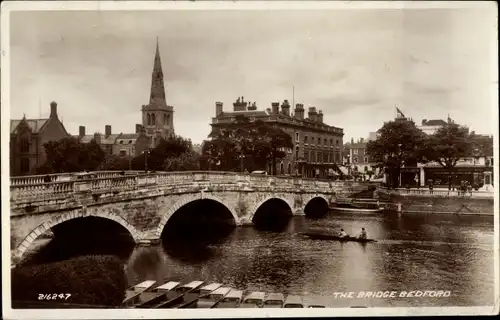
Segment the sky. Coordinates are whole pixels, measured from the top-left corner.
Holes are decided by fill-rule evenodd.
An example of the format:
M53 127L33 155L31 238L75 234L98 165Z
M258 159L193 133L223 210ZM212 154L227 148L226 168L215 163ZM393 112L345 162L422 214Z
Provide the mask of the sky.
M174 106L174 124L176 133L200 144L208 136L216 101L223 101L225 111L231 111L233 102L240 96L257 104L258 108L263 110L284 99L323 110L325 123L344 129L344 142L366 136L396 116L396 107L419 124L424 119L446 119L449 114L456 122L467 126L479 133L493 134L496 130L494 120L499 110L492 108L491 87L499 83L492 75L492 44L497 38L495 9L466 9L303 10L297 11L271 10L259 11L239 10L230 12L213 10L181 11L49 11L12 12L10 25L11 91L11 117L15 119L48 117L51 101L58 102L58 112L68 132L77 135L79 124L87 127L87 133L104 132L105 124L110 124L114 133L133 133L136 123L141 123L141 106L149 102L152 69L157 38L159 42L168 104Z

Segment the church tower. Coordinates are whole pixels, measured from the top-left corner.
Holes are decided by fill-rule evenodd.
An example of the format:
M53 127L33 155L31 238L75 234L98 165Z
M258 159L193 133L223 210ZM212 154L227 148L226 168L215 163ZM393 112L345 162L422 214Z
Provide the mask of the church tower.
M173 106L167 105L163 75L160 56L159 43L157 38L156 51L154 61L152 76L150 97L149 104L142 106L142 121L143 127L147 136L152 137L152 147L156 146L159 141L160 137L165 138L174 134L173 115Z

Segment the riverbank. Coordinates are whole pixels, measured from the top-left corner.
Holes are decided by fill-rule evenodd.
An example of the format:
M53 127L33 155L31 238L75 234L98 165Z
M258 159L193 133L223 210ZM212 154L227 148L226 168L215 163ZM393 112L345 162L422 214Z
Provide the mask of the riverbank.
M494 200L493 196L489 197L472 197L467 195L463 196L453 196L437 194L401 194L396 191L379 189L377 193L380 200L390 202L391 210L403 213L417 213L440 214L473 215L494 215L495 211Z

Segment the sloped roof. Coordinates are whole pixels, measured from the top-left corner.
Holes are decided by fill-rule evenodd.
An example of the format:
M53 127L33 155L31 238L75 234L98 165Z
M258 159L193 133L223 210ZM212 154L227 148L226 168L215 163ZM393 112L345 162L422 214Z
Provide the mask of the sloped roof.
M104 134L101 134L100 137L100 144L104 145L115 144L116 139L121 135L119 134L112 134L106 137ZM82 143L88 143L93 139L95 138L95 135L93 134L89 135L86 135L81 137L77 135L75 137L79 138Z
M229 117L244 116L251 117L264 116L268 116L267 111L257 110L255 111L242 111L228 112L224 112L217 117L218 118Z
M134 144L136 141L140 136L140 134L136 133L134 134L121 134L116 140L116 144Z
M31 129L33 133L38 133L47 122L50 119L46 118L48 119L25 119L27 123ZM15 133L16 130L18 126L23 120L19 120L11 120L11 125L10 123L11 129L11 133Z
M442 126L446 125L446 122L444 120L440 119L430 119L432 120L428 120L421 125L424 126Z

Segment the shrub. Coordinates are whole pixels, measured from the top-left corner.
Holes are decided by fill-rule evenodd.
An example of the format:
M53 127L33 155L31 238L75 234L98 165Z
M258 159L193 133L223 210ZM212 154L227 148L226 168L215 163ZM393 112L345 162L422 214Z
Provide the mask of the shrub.
M12 295L12 300L21 301L38 301L38 294L71 293L70 299L61 302L80 304L108 306L119 306L122 302L127 286L127 282L122 261L115 256L84 256L64 261L32 266L18 266L11 271Z

